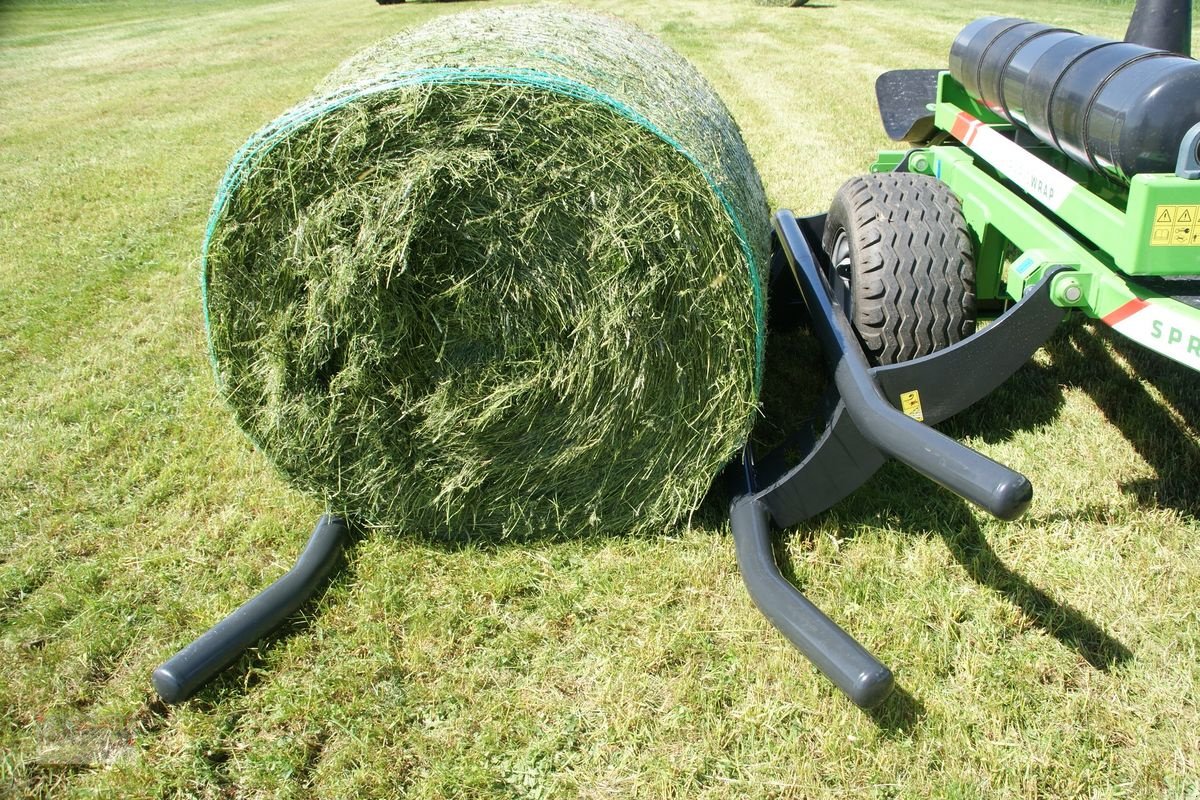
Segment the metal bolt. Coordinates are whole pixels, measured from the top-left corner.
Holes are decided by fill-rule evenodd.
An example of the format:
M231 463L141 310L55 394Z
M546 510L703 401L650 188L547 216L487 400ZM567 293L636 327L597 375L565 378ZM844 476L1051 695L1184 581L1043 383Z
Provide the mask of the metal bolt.
M1082 290L1078 285L1073 283L1066 286L1064 289L1063 295L1065 300L1070 303L1077 303L1082 297Z
M929 166L927 158L923 155L917 155L912 158L910 168L915 172L925 172Z

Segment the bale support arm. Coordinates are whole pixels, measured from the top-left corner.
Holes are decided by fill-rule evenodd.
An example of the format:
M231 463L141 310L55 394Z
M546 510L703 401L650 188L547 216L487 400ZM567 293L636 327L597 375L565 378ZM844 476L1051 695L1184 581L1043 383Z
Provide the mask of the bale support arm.
M751 597L772 623L856 704L867 709L885 700L894 682L890 671L785 580L774 561L769 538L770 521L786 527L825 510L866 481L891 456L1002 519L1014 519L1026 510L1033 493L1026 477L941 434L900 410L906 397L916 402L917 413L927 424L945 419L985 396L1025 363L1051 334L1066 312L1051 302L1050 289L1055 272L1046 276L1024 299L996 321L961 343L923 358L885 367L871 368L842 309L833 302L821 268L819 241L824 220L820 215L799 220L786 209L774 217L776 253L785 260L808 310L809 321L829 362L835 380L824 402L824 427L799 463L787 469L779 452L794 444L789 442L758 464L749 445L743 455L740 492L731 505L731 523L739 565Z
M342 518L327 514L320 517L307 545L292 569L156 669L152 677L154 688L166 703L175 703L184 700L233 661L258 640L276 629L309 598L336 564L348 535L347 523Z

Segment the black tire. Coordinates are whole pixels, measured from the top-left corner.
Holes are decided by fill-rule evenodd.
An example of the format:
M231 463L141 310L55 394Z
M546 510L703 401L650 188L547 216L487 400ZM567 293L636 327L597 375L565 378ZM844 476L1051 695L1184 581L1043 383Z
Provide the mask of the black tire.
M892 364L927 355L964 339L975 331L976 316L973 244L958 199L946 186L932 177L910 173L889 173L856 177L846 182L835 195L825 226L823 245L831 264L828 275L835 299L844 308L871 362L878 365Z

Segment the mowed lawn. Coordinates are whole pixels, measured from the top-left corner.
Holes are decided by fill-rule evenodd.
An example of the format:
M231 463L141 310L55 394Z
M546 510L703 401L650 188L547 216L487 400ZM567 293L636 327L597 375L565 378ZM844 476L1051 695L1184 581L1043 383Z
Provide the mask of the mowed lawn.
M414 23L485 4L377 6L372 0L4 3L0 8L0 797L679 797L1200 797L1200 377L1080 321L1070 322L1006 387L944 428L1031 477L1038 495L1024 520L1002 525L895 464L826 515L780 535L779 554L797 584L895 669L901 690L876 713L856 710L770 627L741 588L720 490L688 521L649 538L562 536L548 542L448 544L422 534L360 537L345 568L304 614L184 705L164 707L149 689L152 667L285 571L322 508L283 483L240 433L216 393L204 347L197 275L199 245L211 198L228 158L252 131L304 96L325 73L360 47ZM1012 13L1119 38L1128 4L823 0L801 9L761 8L742 0L587 0L662 37L706 73L740 122L775 206L816 211L887 142L875 117L873 78L888 68L945 66L951 39L981 14ZM772 383L790 380L776 358Z

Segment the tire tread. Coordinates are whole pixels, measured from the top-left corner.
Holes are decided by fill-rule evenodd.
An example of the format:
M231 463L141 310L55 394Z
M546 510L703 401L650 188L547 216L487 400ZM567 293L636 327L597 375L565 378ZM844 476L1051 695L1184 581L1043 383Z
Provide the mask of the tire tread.
M890 364L921 357L960 341L975 332L975 271L972 241L958 198L942 183L931 177L912 173L886 173L853 178L845 183L836 194L827 219L823 248L831 255L839 231L845 230L849 241L852 265L850 320L870 359L877 364Z

